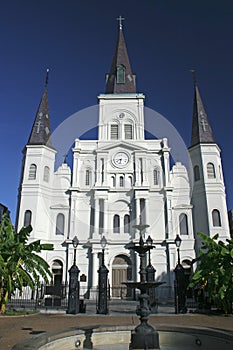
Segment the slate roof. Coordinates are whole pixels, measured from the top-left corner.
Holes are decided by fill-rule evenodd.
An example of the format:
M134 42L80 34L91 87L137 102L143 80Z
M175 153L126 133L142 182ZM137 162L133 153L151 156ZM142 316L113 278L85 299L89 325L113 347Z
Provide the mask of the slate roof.
M200 94L196 79L194 81L194 96L193 117L192 128L191 147L198 144L203 143L215 143L215 142L211 126L208 119Z
M51 137L50 124L50 117L48 103L48 71L47 69L46 80L46 81L42 97L39 105L33 125L29 139L27 145L46 145L51 147L51 140L50 135Z
M136 93L135 77L132 73L129 59L128 55L125 41L123 33L122 26L120 26L118 34L117 42L115 52L112 60L112 64L107 78L106 87L106 94L113 94L132 93ZM117 70L117 66L121 66L119 65L123 65L125 69L125 83L117 83L116 74Z

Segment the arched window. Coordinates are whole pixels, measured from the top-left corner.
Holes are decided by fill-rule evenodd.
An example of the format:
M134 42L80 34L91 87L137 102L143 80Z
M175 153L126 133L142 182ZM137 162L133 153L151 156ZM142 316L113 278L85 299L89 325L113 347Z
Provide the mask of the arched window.
M121 64L117 66L116 82L120 84L124 84L125 82L125 69L124 65Z
M129 233L130 231L130 215L126 214L124 217L124 233Z
M188 222L187 215L183 213L181 214L180 214L179 218L180 234L183 235L188 235Z
M26 210L24 214L24 227L26 227L31 224L32 212L30 210Z
M132 124L126 124L124 125L125 139L133 139L133 128Z
M115 176L112 176L112 187L116 187L116 181Z
M90 186L90 178L91 176L90 171L91 170L87 169L85 175L85 184L86 186Z
M36 178L37 167L36 164L31 164L29 170L29 174L28 179L31 180L35 180Z
M45 166L44 169L44 175L43 179L45 182L49 182L50 172L50 168L47 166Z
M195 166L194 167L194 179L195 181L199 181L200 179L200 173L199 166L197 165Z
M124 178L125 177L121 176L120 175L119 182L120 187L124 187Z
M65 219L64 214L60 213L57 215L56 222L56 235L64 235L64 229Z
M209 162L207 165L207 177L210 179L212 179L216 178L215 168L213 163Z
M111 139L113 140L117 140L119 137L119 132L118 128L119 129L117 124L111 124Z
M212 212L212 214L213 226L218 227L222 226L221 225L221 218L219 210L215 209Z
M119 215L115 214L117 215L114 215L113 222L113 232L116 233L120 233L120 219Z
M154 185L158 185L159 183L159 170L158 169L154 169L153 172L153 181Z
M129 183L132 188L133 184L133 180L132 176L129 176L128 180L129 178Z

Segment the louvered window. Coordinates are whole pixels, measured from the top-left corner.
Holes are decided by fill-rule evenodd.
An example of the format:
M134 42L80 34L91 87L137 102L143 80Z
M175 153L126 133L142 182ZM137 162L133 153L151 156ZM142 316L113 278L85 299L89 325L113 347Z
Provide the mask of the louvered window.
M122 84L126 83L125 82L125 67L122 65L118 65L117 68L117 83Z
M214 164L212 163L208 163L207 166L207 175L209 179L214 179L216 177Z
M37 166L35 164L31 164L29 170L29 174L28 179L31 180L35 180L36 178Z
M44 175L43 179L45 182L49 182L50 172L50 170L48 166L45 166L44 169Z
M133 139L133 131L132 124L125 124L124 127L125 135L125 139Z
M88 186L90 185L90 170L87 169L86 171L85 178L85 185Z
M111 127L111 138L112 140L116 139L115 140L119 138L119 134L118 125L116 124L112 124Z
M120 187L124 187L124 178L125 177L121 176L120 175L119 182Z

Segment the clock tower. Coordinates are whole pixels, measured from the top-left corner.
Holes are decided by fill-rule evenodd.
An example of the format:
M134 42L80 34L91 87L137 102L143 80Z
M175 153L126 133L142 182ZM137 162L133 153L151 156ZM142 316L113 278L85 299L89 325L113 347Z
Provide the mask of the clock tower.
M182 230L185 250L184 259L192 260L194 256L193 246L194 246L191 209L189 193L189 181L187 171L182 164L178 162L170 171L170 150L167 139L160 139L146 140L144 134L144 94L136 92L136 78L132 71L120 20L118 36L110 70L106 77L106 86L105 93L98 95L99 105L98 140L82 140L76 139L73 151L73 170L72 185L70 189L70 239L77 235L87 251L83 249L78 253L80 260L79 268L84 270L88 277L88 283L91 293L95 291L98 284L98 276L96 272L99 266L98 257L101 250L100 241L103 234L107 240L105 255L109 271L109 282L112 288L112 296L119 297L122 289L122 282L138 278L138 264L137 257L131 256L125 246L129 242L138 238L138 232L134 227L140 220L149 226L144 236L150 235L154 241L158 243L156 254L151 253L151 261L156 266L158 277L164 273L168 283L162 292L164 299L172 293L172 269L175 265L176 250L174 245L168 243L173 242L178 232L180 218L184 218Z

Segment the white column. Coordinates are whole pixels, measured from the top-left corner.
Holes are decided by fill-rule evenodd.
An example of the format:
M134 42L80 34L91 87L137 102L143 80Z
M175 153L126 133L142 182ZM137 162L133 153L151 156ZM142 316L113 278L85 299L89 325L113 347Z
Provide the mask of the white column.
M99 231L99 214L100 210L99 205L99 198L96 198L95 201L95 207L94 222L94 236L97 237L98 237Z
M103 199L103 209L102 207L103 213L103 233L105 236L106 232L106 230L107 224L106 226L107 221L106 208L106 199Z
M93 252L92 255L92 287L94 287L94 288L98 286L98 271L99 267L98 264L99 266L98 260L99 262L98 257L98 252Z
M148 198L146 198L144 199L145 203L145 209L144 207L145 213L145 224L149 225L149 211L148 202Z
M138 223L139 225L139 218L141 214L140 209L140 199L138 198L136 198L136 220L135 220L137 225Z

